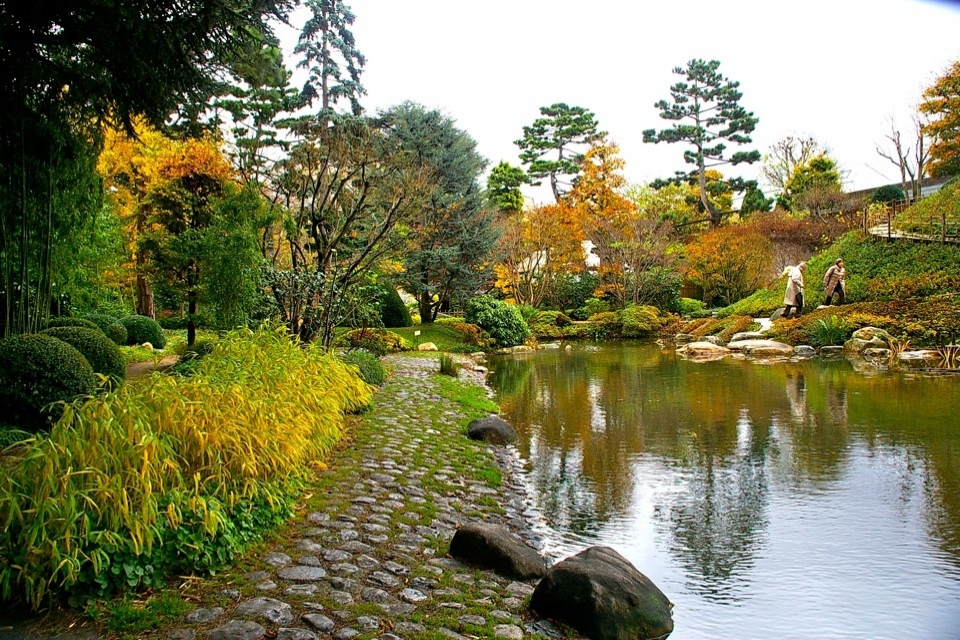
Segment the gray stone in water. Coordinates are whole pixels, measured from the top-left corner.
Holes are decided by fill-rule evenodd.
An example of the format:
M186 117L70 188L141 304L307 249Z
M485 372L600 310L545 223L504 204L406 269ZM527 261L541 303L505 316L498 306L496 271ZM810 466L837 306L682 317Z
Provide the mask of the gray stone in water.
M205 640L258 640L266 635L266 630L263 626L251 621L244 621L232 620L224 624L206 632L204 636Z
M239 615L260 617L274 624L279 624L283 625L291 623L294 619L292 608L289 604L273 598L263 597L257 597L242 603L236 608L235 613Z
M765 339L768 337L765 333L758 331L748 331L746 332L738 332L732 336L730 342L735 342L744 340Z
M703 337L702 341L710 343L722 347L727 345L719 336L709 335Z
M542 577L546 571L545 561L535 550L516 539L506 528L494 525L470 523L457 530L450 544L450 556L481 568L490 569L511 578L526 579Z
M794 348L794 354L800 357L808 358L809 357L814 357L816 354L816 350L814 347L807 345L799 345Z
M660 638L672 632L671 604L665 595L627 560L609 547L594 546L553 566L538 585L530 601L530 608L539 615L561 621L595 640L631 640Z
M513 427L501 418L494 415L488 415L487 417L474 420L468 424L468 437L473 440L482 441L490 444L499 445L508 444L516 441L517 435Z
M681 346L689 343L695 340L693 334L679 333L674 336L674 341L677 346Z
M821 347L820 352L820 357L834 357L842 355L844 348L841 346L836 345L827 346Z

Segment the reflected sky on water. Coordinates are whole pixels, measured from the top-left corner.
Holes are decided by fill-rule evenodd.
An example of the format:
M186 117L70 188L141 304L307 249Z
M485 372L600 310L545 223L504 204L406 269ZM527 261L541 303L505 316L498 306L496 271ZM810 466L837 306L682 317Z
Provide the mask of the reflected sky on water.
M675 602L673 639L716 638L960 638L960 377L928 377L855 368L848 360L765 363L730 358L710 363L691 363L653 345L621 344L491 358L489 379L505 417L519 430L518 453L527 462L528 481L548 539L548 553L558 559L595 544L611 545L648 576Z

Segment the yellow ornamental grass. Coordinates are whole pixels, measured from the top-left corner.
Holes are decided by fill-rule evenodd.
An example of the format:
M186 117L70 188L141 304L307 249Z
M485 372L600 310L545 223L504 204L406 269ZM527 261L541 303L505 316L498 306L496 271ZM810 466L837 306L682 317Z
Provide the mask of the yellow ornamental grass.
M193 376L183 377L155 374L143 384L130 385L67 410L50 434L31 441L0 483L0 592L4 600L20 594L37 608L45 598L101 580L117 554L135 558L149 553L166 532L188 525L201 528L211 539L229 527L230 510L254 503L277 505L288 501L291 484L324 459L342 435L344 414L368 405L374 391L335 355L293 343L281 330L239 330L220 340L212 353L202 359Z

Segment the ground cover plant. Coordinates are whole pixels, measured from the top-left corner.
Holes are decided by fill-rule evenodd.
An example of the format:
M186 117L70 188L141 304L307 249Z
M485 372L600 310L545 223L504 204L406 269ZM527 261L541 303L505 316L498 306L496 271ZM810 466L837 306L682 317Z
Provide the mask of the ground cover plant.
M0 482L0 594L5 599L17 598L35 608L62 595L78 600L128 589L157 586L169 570L210 572L226 564L266 530L286 520L310 465L322 461L341 438L345 414L368 405L373 393L337 356L294 344L282 331L232 332L204 357L191 377L154 375L145 384L129 385L79 406L69 406L46 438L27 441L4 461L7 472Z

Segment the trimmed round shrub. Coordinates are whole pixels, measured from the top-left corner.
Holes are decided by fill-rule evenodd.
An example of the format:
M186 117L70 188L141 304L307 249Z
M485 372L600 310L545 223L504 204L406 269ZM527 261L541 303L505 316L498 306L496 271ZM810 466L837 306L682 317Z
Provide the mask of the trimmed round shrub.
M91 329L100 330L99 326L90 320L78 317L63 316L59 317L51 318L47 324L47 328L64 327L83 327Z
M380 315L384 327L390 328L399 327L407 327L412 326L412 321L410 313L397 291L394 287L388 285L383 287L379 296Z
M62 405L51 403L68 402L79 396L93 394L97 387L95 375L90 364L78 350L69 344L50 335L27 334L0 339L0 405L6 409L4 419L7 424L32 432L48 428L62 413Z
M118 320L116 317L104 314L92 313L81 316L82 318L95 324L99 329L105 333L110 325L116 324Z
M154 348L161 349L166 345L166 338L160 325L155 321L148 317L140 315L132 315L120 319L119 322L127 331L127 345L137 345L149 342Z
M901 187L894 185L886 185L876 190L870 198L871 202L878 203L890 203L905 200L906 197Z
M104 331L105 335L118 345L126 345L127 343L128 336L126 328L118 322L115 322L108 326Z
M622 335L629 338L644 337L648 336L659 329L664 323L664 319L656 307L647 305L630 305L620 311L620 318L622 325Z
M84 327L56 327L43 330L43 334L50 335L69 344L79 351L87 360L95 373L103 374L109 378L114 386L119 384L125 376L125 364L119 347L101 331Z
M367 383L376 386L380 386L386 378L386 370L378 358L373 354L365 350L355 350L342 354L340 357L343 361L358 368L360 378Z
M479 296L472 299L467 303L465 313L465 320L469 323L478 325L487 332L500 346L507 347L523 344L530 335L530 329L517 308L502 301L486 296Z

